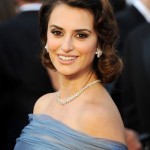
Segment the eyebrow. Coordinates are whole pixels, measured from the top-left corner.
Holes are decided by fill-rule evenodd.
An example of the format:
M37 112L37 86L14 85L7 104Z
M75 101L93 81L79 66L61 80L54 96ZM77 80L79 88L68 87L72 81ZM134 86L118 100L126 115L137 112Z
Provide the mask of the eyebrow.
M86 31L90 33L91 33L91 31L87 29L77 29L73 31L77 32L81 32ZM63 28L56 25L51 25L50 28L54 27L60 30L63 30Z

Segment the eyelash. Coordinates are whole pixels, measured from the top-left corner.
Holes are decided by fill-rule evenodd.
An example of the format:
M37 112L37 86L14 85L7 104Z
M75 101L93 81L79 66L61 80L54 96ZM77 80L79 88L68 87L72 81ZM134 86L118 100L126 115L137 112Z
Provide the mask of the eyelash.
M88 34L82 33L78 33L76 37L82 39L84 39L88 37Z
M55 36L61 36L62 34L60 31L56 30L52 30L51 33Z
M88 37L88 34L84 33L77 33L75 37L80 39L84 39ZM57 30L52 30L51 32L54 36L59 37L63 35L63 33L61 31Z

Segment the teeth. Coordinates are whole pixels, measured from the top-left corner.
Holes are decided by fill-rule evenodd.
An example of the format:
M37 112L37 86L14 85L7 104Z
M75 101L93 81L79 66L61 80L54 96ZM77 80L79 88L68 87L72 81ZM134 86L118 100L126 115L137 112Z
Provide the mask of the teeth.
M59 56L60 59L65 60L74 60L75 58L76 57L71 57Z

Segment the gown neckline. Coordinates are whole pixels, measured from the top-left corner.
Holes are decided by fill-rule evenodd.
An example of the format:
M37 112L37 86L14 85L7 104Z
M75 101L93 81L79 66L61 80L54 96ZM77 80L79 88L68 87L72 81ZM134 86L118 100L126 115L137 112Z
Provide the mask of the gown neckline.
M126 145L118 141L113 140L105 138L95 137L82 132L74 129L60 121L49 115L48 114L40 113L35 114L31 113L30 115L29 113L29 117L40 117L44 118L42 116L46 117L48 119L45 121L49 122L50 121L54 121L58 125L62 127L67 130L69 130L75 134L78 135L82 136L86 138L89 138L102 141L106 141L112 143L116 143L118 146L118 144L124 146L122 147L126 147Z

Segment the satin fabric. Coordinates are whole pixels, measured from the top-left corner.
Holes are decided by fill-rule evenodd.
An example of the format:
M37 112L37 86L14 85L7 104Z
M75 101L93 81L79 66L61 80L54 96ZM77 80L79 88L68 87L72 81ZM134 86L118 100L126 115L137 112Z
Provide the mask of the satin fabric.
M75 130L51 117L49 115L43 114L29 114L29 119L30 123L23 129L21 134L19 138L16 140L16 144L14 150L127 150L126 146L118 142L113 141L100 138L95 138Z

